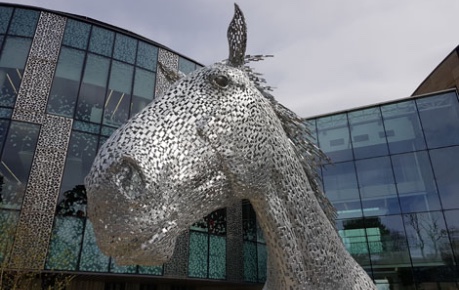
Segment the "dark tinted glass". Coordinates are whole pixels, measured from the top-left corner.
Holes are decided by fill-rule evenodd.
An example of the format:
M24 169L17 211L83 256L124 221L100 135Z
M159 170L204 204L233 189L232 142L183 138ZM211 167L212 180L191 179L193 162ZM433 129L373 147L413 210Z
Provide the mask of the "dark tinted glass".
M346 114L340 114L316 119L317 127L317 134L319 147L330 157L333 162L347 161L353 159L352 149L351 149L349 128Z
M434 148L459 144L459 105L456 93L454 92L449 92L449 93L418 99L416 101L418 108L428 147L430 148Z
M432 150L430 152L432 163L440 197L442 202L443 208L450 209L459 208L459 168L458 164L459 156L459 146L454 147Z
M348 114L352 144L355 158L357 159L388 155L388 150L386 140L384 127L382 121L379 107L351 112Z
M63 44L73 47L81 49L86 49L90 32L91 26L88 24L78 21L72 19L68 19L67 21L63 39Z
M421 151L417 152L391 156L397 188L399 195L402 212L411 212L431 210L436 210L440 209L440 204L435 182L428 155L426 151Z
M382 106L381 109L384 121L385 132L391 154L421 150L426 149L425 141L415 103L414 101L406 101L393 104Z
M363 267L371 265L369 251L368 241L365 230L365 226L363 218L357 219L351 219L337 220L336 225L340 236L347 250L358 263Z

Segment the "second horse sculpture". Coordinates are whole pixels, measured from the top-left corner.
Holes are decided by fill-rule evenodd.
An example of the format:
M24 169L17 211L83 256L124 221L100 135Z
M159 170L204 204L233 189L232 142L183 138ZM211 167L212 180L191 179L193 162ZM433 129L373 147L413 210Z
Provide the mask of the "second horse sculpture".
M346 289L365 290L377 289L367 274L347 252L333 224L334 211L315 181L315 160L322 153L307 140L304 125L295 114L278 103L267 91L258 75L246 66L247 62L261 57L245 56L246 40L246 25L242 13L236 5L235 15L228 29L230 52L228 60L200 69L177 81L162 97L158 98L116 131L102 147L86 180L88 195L88 213L94 227L98 243L103 252L115 258L118 264L162 264L172 256L177 236L202 217L217 209L228 206L241 199L250 199L266 239L268 256L268 275L264 289L276 290L285 289ZM164 70L170 78L179 78L174 73Z

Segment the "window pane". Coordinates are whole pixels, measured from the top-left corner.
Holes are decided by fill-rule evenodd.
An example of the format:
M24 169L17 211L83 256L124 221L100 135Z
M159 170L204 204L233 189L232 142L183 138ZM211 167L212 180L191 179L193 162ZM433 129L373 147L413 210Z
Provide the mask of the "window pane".
M414 101L407 101L381 107L389 149L392 154L397 153L407 152L425 149L426 147L420 121Z
M362 214L359 191L357 183L356 174L354 164L354 162L346 162L342 163L338 163L327 166L324 167L322 181L323 179L325 193L337 210L338 218L360 217Z
M116 34L115 46L113 56L116 59L133 64L134 64L136 52L137 40L134 39L130 37L120 34Z
M244 281L251 282L257 282L258 280L257 269L258 269L257 262L257 243L248 241L244 241L243 244L243 252L244 262L243 260L244 268Z
M445 94L433 96L416 100L418 107L421 120L427 142L428 148L433 148L459 144L459 106L456 94L455 92L451 92Z
M13 16L11 24L9 29L8 34L22 36L33 37L40 13L37 11L32 10L20 9L16 8Z
M12 250L17 223L19 219L19 211L9 210L0 210L0 263L6 262L11 250Z
M117 265L114 259L111 259L110 264L110 272L113 273L136 273L137 267L136 265L129 265L125 266Z
M158 53L158 48L152 45L148 44L144 42L139 42L138 47L137 59L136 64L141 67L149 70L156 71L156 65Z
M77 264L80 251L83 233L83 219L74 217L70 217L56 216L53 230L51 238L50 247L46 263L46 269L53 270L77 270Z
M190 277L207 278L208 264L207 266L208 252L208 237L207 233L196 232L194 231L190 231L189 259L188 274Z
M371 265L370 260L368 247L368 241L365 232L365 226L364 221L361 217L360 219L353 219L337 220L336 223L338 231L343 243L347 250L358 263L363 267Z
M444 212L445 217L448 230L450 239L451 240L453 252L454 252L456 261L459 261L459 210L450 210ZM450 256L445 258L450 259Z
M74 189L75 186L84 184L84 178L88 173L97 152L97 146L98 136L96 135L73 131L70 140L65 166L63 179L62 183L61 192L65 192ZM61 200L63 197L61 193Z
M79 95L76 118L80 120L93 122L96 123L101 123L102 111L104 104L104 99L106 88L109 68L110 62L107 58L95 55L88 54L82 83Z
M110 57L112 53L113 42L114 38L114 32L95 26L94 25L92 31L90 40L89 49L90 51Z
M7 37L0 59L0 106L4 106L13 107L18 93L22 78L25 65L31 44L31 40L22 38L12 37Z
M333 162L347 161L353 159L352 151L350 141L350 137L347 119L347 114L339 114L341 115L336 115L320 118L316 120L317 124L318 142L320 148L330 157Z
M209 237L209 279L226 279L226 237L211 235Z
M6 135L9 124L9 120L6 120L0 119L0 155L3 149L3 146L4 142L6 139Z
M182 57L179 57L179 71L185 74L188 74L196 69L196 67L195 63L189 60Z
M111 70L108 93L104 108L104 124L105 124L117 127L124 123L128 118L130 105L132 82L133 66L128 65L117 61L113 61Z
M109 257L104 255L100 250L97 245L92 224L89 220L86 220L85 232L84 233L83 248L80 259L79 270L85 271L100 272L108 272Z
M412 260L413 266L419 266L429 264L435 264L438 266L445 264L444 257L452 257L452 253L444 220L440 211L436 212L414 213L404 215L404 221Z
M13 8L7 7L0 7L0 34L5 34L12 14Z
M423 151L392 156L392 161L402 212L411 212L431 210L436 210L440 209L440 204L435 182L427 152Z
M63 39L63 44L73 47L82 49L86 49L88 41L91 25L78 21L72 19L68 19L67 21Z
M387 157L381 157L379 158L375 158L357 161L356 160L356 165L358 180L360 187L360 192L362 199L363 212L365 216L378 215L384 215L388 214L399 213L400 211L393 175L390 159Z
M156 74L142 69L136 68L135 71L135 77L133 95L131 107L131 112L130 116L132 116L144 108L147 104L151 102L154 96Z
M263 244L257 243L257 248L258 268L258 282L261 283L265 282L267 277L267 253L266 244Z
M348 113L351 132L352 144L354 151L354 155L356 159L373 157L387 155L388 153L384 128L382 123L380 109L377 107Z
M443 208L448 209L459 208L459 198L457 198L459 194L459 169L458 165L459 155L459 146L447 148L432 150L430 154L440 197L442 202Z
M243 240L246 241L256 241L257 237L256 215L254 210L251 204L246 200L244 200L242 204L243 222Z
M50 113L68 117L73 117L74 110L77 97L84 60L84 52L78 50L62 47L53 83L47 109L48 113Z
M0 206L6 208L20 208L23 196L28 179L30 170L39 133L40 125L18 122L11 122L11 124L5 144L0 167L0 174L4 177L2 190L3 202Z

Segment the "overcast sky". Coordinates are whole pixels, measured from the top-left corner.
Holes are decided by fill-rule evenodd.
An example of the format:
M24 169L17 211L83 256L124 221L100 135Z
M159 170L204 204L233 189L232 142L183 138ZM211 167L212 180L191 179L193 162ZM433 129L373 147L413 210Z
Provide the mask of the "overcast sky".
M453 0L294 0L279 1L269 0L240 0L238 4L244 12L248 26L248 54L274 54L274 58L268 59L256 66L259 72L263 73L269 84L277 88L273 93L279 101L304 118L410 96L417 87L428 75L459 43L459 0ZM232 16L234 1L221 0L32 0L2 1L35 6L87 16L131 31L160 43L205 65L211 64L227 57L226 29Z

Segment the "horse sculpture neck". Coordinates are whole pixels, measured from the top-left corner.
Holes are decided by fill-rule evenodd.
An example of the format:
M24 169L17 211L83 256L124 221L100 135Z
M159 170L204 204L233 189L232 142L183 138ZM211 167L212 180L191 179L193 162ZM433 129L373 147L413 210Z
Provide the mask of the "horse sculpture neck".
M266 237L268 256L268 276L264 290L285 289L347 289L357 289L361 290L376 289L372 281L365 272L349 254L342 243L336 231L323 212L310 188L306 178L292 172L301 172L299 165L292 162L291 167L276 173L276 182L270 186L270 189L258 198L250 200L256 213L260 225Z

